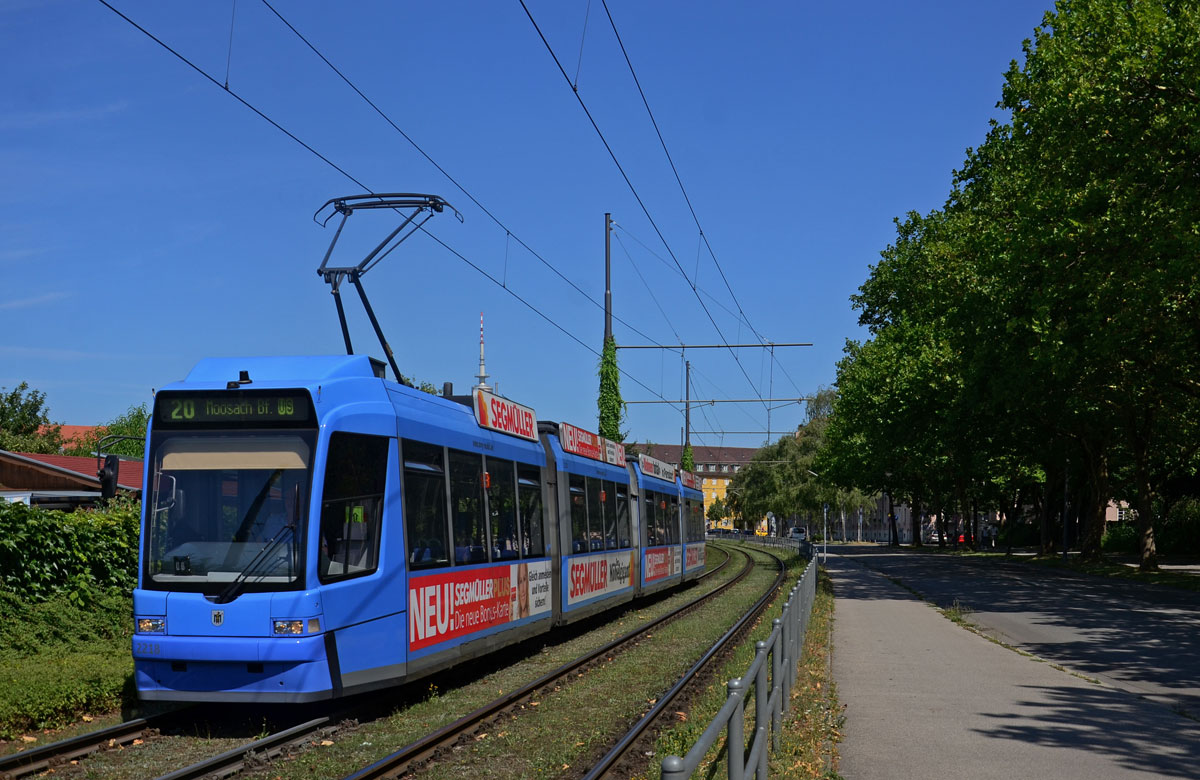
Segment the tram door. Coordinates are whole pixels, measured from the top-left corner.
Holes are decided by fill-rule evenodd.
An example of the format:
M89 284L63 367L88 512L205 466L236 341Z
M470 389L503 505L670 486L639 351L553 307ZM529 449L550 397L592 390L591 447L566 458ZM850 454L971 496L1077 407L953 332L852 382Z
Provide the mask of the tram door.
M393 579L385 576L388 566L403 565L402 534L388 534L386 528L400 519L397 439L393 437L334 431L330 436L322 482L318 529L307 537L316 544L316 579L322 587L323 627L335 695L343 688L393 676L404 667L394 648L405 646L404 599L398 597Z

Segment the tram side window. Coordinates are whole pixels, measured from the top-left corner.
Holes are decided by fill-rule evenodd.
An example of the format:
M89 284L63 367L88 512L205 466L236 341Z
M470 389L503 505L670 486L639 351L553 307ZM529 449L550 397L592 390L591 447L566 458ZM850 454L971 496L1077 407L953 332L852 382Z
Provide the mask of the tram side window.
M617 549L622 546L617 530L616 490L613 482L606 480L602 483L602 490L601 494L603 506L604 528L604 536L607 549Z
M586 481L583 476L570 474L568 483L571 523L571 553L588 552L589 546L587 520L587 511L585 495L586 491Z
M491 560L509 560L518 558L518 519L514 462L488 457L487 462L487 477L485 481L487 486L488 508L490 518L492 545Z
M624 486L618 485L616 491L616 504L617 532L620 548L628 548L632 546L632 540L628 489Z
M365 574L375 570L378 564L385 484L387 471L388 441L386 437L336 432L330 436L323 494L320 531L319 574L322 581Z
M658 520L658 495L651 491L644 491L642 495L642 523L645 530L647 547L654 546L660 543L658 535L659 531Z
M603 537L604 525L601 500L602 480L588 476L587 483L588 525L589 531L588 537L589 543L587 549L594 551L601 551L605 549L605 541Z
M482 459L480 455L450 449L449 453L450 475L450 491L455 554L454 559L457 564L487 562L487 532L484 511Z
M417 569L449 565L445 463L443 447L405 439L402 443L404 466L404 505L409 554L408 559L410 568Z
M670 525L668 513L669 507L664 493L654 493L655 509L655 525L656 543L661 545L665 544L669 544L671 540L668 534Z
M676 544L680 542L680 531L681 521L679 501L677 497L671 497L667 499L667 505L668 517L666 523L666 535L668 544Z
M521 551L522 557L539 557L545 554L543 539L543 517L542 496L539 470L535 467L518 464L517 468L518 474L518 494L520 509L520 518L522 538Z

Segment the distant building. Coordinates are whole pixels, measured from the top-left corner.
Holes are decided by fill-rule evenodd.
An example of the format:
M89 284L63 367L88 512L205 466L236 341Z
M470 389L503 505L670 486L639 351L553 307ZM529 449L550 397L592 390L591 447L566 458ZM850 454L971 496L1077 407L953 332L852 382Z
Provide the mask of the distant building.
M87 457L11 452L0 450L0 500L40 506L45 508L70 510L82 505L93 505L100 497L100 485L97 473L97 458ZM122 458L118 474L118 490L140 495L143 484L142 461Z
M707 523L707 513L710 506L718 499L725 501L729 484L733 476L749 463L757 452L758 448L722 446L703 446L693 445L692 450L696 474L701 480L700 488L704 494L704 511ZM646 443L632 444L637 450L669 463L680 465L682 451L681 445Z

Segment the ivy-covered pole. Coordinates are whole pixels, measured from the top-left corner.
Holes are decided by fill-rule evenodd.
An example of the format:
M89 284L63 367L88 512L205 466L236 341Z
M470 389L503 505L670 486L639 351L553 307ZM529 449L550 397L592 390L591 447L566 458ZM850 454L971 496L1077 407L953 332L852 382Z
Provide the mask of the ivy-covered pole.
M619 371L617 365L617 349L615 339L610 335L605 340L599 368L599 388L598 403L600 435L613 441L620 442L624 439L621 429L624 407L619 388Z

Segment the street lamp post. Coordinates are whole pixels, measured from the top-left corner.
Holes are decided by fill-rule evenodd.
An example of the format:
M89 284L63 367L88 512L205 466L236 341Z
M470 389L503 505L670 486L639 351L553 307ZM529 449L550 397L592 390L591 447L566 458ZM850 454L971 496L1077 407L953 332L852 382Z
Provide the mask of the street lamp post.
M823 543L822 562L827 562L828 532L828 504L827 501L824 505L823 534ZM806 469L807 473L819 479L820 475L810 469Z

